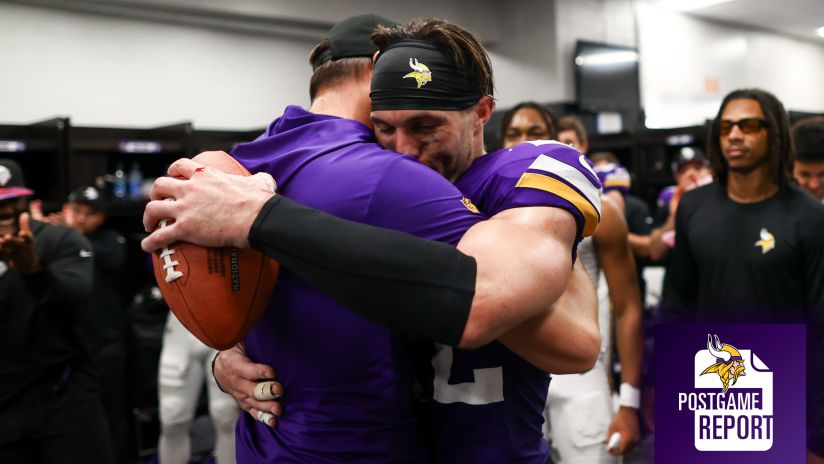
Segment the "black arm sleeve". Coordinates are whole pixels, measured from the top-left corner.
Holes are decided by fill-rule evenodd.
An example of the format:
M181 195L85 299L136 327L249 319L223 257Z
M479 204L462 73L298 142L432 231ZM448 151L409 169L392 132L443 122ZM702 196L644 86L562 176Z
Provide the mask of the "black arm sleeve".
M278 194L265 204L250 230L249 241L252 247L275 259L283 266L355 311L391 329L416 337L456 346L460 340L467 321L475 290L476 264L474 258L465 255L452 246L422 239L403 233L348 221L298 204Z

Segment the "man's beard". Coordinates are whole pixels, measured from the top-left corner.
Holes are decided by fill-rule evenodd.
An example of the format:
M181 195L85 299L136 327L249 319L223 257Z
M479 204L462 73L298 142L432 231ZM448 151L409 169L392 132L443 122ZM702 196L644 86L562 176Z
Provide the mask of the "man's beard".
M728 166L730 172L734 172L740 174L745 174L743 175L749 174L755 171L759 167L764 163L759 163L759 164L743 166Z
M729 172L733 172L745 175L750 174L769 162L769 157L765 156L757 162L750 164L742 166L733 166L728 159L725 158L726 162Z

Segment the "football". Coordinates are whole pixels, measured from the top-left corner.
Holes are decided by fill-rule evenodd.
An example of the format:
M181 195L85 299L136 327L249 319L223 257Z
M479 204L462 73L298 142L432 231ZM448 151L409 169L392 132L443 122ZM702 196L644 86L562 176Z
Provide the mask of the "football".
M238 248L232 247L210 248L183 242L176 242L152 253L155 278L166 302L179 321L195 336L207 346L220 350L227 349L239 343L264 311L275 285L280 267L276 261L251 248ZM192 159L206 166L231 174L249 176L249 172L231 156L222 152L205 152ZM164 219L159 227L167 225Z

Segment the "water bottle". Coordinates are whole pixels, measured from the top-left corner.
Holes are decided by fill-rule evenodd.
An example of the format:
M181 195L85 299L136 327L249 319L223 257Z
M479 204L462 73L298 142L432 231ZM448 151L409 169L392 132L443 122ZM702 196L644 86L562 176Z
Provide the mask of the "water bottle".
M129 198L133 200L139 200L143 198L143 175L138 163L134 162L131 167L128 178L129 190Z
M125 174L124 169L123 163L117 163L116 170L114 176L113 190L113 194L116 199L125 199L127 195L127 182Z

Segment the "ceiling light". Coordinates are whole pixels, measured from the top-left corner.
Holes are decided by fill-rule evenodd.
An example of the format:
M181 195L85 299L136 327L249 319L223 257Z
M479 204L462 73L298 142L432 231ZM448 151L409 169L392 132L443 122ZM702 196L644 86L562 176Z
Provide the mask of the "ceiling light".
M735 0L659 0L658 5L668 9L685 12L688 11L693 11L721 4L730 2Z
M580 55L575 58L575 64L580 66L593 65L605 65L623 63L637 62L639 58L639 54L634 51L610 51L606 52L594 53L586 55Z
M816 29L816 32L818 36L824 38L824 26L823 26Z

